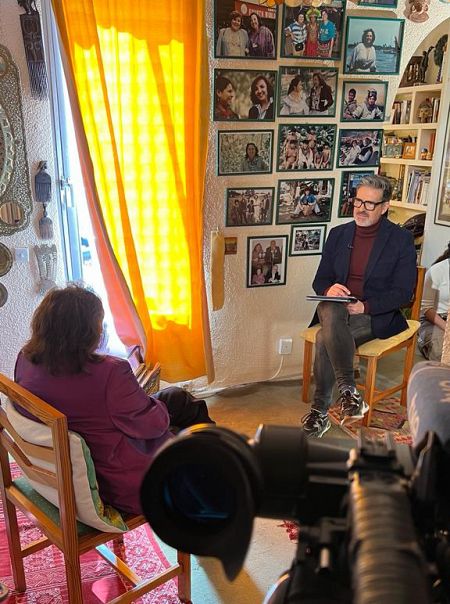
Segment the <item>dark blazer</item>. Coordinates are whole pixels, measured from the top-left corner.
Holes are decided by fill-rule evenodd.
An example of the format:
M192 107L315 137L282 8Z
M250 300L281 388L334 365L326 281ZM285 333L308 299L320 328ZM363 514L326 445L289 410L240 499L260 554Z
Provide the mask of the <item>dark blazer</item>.
M399 308L407 305L411 302L417 277L416 256L413 236L409 231L391 222L387 218L383 218L369 258L364 277L364 301L368 302L374 336L383 339L390 337L406 329L407 323ZM332 285L336 283L346 284L348 276L349 266L356 223L354 221L336 227L331 230L326 242L323 253L313 284L313 290L320 296ZM316 313L310 325L319 322Z

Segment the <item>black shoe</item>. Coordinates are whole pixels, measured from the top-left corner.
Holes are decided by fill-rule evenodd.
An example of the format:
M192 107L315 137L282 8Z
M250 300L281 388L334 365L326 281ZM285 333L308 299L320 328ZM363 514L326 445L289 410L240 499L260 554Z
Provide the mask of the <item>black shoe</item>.
M358 391L354 386L349 386L343 388L337 401L341 406L340 421L341 425L348 424L363 418L369 407Z
M303 425L303 431L307 437L313 437L320 438L330 429L331 425L329 418L327 413L324 414L319 411L315 409L311 409L311 411L302 417L301 421Z

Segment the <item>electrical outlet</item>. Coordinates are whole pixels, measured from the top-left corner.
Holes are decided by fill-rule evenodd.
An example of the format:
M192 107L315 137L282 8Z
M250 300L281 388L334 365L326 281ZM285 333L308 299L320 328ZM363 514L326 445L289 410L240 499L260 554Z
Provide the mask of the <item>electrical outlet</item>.
M278 344L278 353L282 355L291 354L292 350L292 345L293 341L292 338L280 338Z

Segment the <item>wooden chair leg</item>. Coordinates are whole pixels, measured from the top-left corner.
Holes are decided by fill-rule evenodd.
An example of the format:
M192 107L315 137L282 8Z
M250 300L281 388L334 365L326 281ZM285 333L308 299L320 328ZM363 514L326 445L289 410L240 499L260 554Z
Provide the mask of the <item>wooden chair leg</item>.
M403 382L401 392L400 401L402 406L406 406L407 400L407 386L410 374L413 366L417 335L415 334L412 338L410 343L407 348L406 351L404 363Z
M179 551L177 553L177 559L182 569L182 574L178 575L178 596L182 603L186 603L191 601L191 564L190 555Z
M82 586L81 575L80 560L78 552L70 556L64 551L66 577L68 594L68 599L71 604L80 604L83 602L82 593Z
M313 344L310 342L305 340L304 348L303 369L302 401L305 403L309 403L309 392L311 376L312 355L313 349Z
M370 426L373 408L374 404L373 401L376 381L377 361L377 357L367 357L367 367L365 385L364 397L367 404L369 405L369 409L365 416L363 420L362 425L367 427Z
M4 511L5 523L12 570L15 588L18 592L22 593L26 591L26 581L23 562L16 511L15 506L4 496Z

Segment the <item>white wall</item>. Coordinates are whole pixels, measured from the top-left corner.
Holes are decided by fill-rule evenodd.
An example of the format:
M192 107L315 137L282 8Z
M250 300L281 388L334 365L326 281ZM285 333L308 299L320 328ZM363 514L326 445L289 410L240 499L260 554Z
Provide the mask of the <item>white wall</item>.
M238 240L238 254L225 256L225 303L222 309L210 313L213 348L216 371L215 387L249 382L267 380L277 372L281 359L276 350L279 337L292 337L294 342L292 355L283 357L283 366L280 376L300 376L303 346L298 334L308 325L313 313L313 305L305 301L305 295L312 292L311 283L319 261L319 256L311 256L288 258L287 271L287 282L285 286L254 288L246 288L246 256L248 236L290 234L290 225L278 225L258 227L224 228L224 200L226 187L269 186L277 187L277 180L284 177L284 173L274 173L270 175L221 177L216 177L216 138L218 129L275 128L275 148L278 123L254 124L224 123L211 122L209 131L210 147L207 170L205 208L205 262L208 275L210 232L218 226L223 228L225 236L236 236ZM450 15L450 5L442 3L438 0L431 0L428 20L422 24L416 24L406 19L400 74L404 71L409 59L429 33ZM213 17L211 8L206 19L209 38L211 88L214 67L243 69L247 68L256 69L256 62L218 60L213 58ZM403 18L405 0L399 0L398 10L357 9L354 3L347 3L347 15L357 16L362 15ZM340 184L340 170L324 173L314 173L314 177L336 177L332 217L327 229L342 222L336 218ZM290 59L279 59L275 61L257 61L259 69L276 69L281 65L295 64ZM389 88L387 106L390 107L401 76L388 76ZM340 90L337 100L337 115L340 115ZM327 122L339 122L337 118L330 118ZM340 74L339 81L350 78ZM290 178L298 176L293 173Z
M31 316L41 297L38 293L37 284L39 280L39 274L33 246L53 242L40 240L38 233L38 224L42 211L41 204L34 204L33 213L28 228L13 235L1 237L1 242L13 252L15 247L29 247L30 264L18 264L14 262L9 273L0 278L0 282L7 288L9 296L5 306L0 308L0 372L12 375L15 359L19 350L28 336ZM17 0L1 0L0 5L0 43L8 48L20 72L26 138L25 142L32 189L34 185L34 177L39 161L47 160L49 172L53 180L53 193L55 186L52 135L48 100L33 100L30 95L30 89L19 15L24 12L18 5ZM58 282L64 281L64 274L60 252L58 218L56 204L53 198L47 209L54 225L55 242L58 248Z

